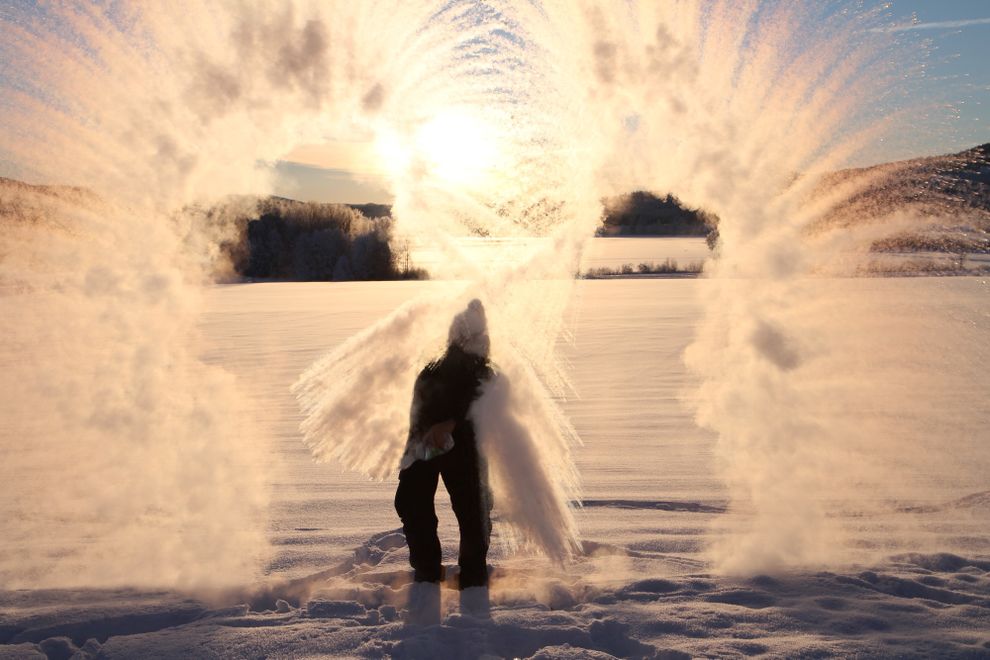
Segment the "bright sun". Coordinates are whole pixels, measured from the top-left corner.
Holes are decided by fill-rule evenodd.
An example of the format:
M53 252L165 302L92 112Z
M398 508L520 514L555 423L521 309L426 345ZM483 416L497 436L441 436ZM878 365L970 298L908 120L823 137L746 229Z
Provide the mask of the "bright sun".
M461 110L448 110L439 113L418 127L409 135L401 135L392 131L382 132L377 141L377 149L384 162L385 168L395 176L404 177L410 174L429 176L442 184L473 188L481 187L488 183L500 159L497 135L491 124L475 114Z

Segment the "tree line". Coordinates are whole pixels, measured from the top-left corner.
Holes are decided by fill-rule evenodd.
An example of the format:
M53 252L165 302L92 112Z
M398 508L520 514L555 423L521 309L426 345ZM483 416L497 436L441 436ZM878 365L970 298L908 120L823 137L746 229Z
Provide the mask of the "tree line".
M717 226L719 217L702 209L690 209L674 195L668 194L662 197L647 191L637 191L631 193L603 199L603 209L602 224L597 232L597 236L634 236L639 235L662 236L688 236L707 237Z
M408 247L394 238L392 217L379 213L372 219L354 208L340 204L303 202L270 196L251 205L219 207L210 211L211 220L227 226L226 237L219 247L235 276L247 278L310 281L332 281L426 279L427 272L409 265Z

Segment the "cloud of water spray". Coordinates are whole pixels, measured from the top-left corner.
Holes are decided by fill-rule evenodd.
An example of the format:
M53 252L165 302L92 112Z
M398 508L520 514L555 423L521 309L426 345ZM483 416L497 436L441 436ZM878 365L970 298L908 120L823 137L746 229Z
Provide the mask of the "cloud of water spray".
M588 102L599 115L634 119L603 138L614 150L603 159L602 175L620 190L640 187L674 192L689 202L720 215L720 259L708 269L711 281L704 285L705 316L686 358L703 382L691 399L701 424L718 432L717 457L735 510L748 517L722 534L712 549L715 565L726 570L746 572L837 561L842 553L831 501L841 494L859 502L892 483L890 471L879 469L889 456L879 441L857 433L852 441L839 411L863 392L850 380L825 377L829 369L849 370L851 353L824 359L836 344L839 328L823 310L840 302L866 309L870 294L803 282L836 252L807 238L806 230L823 211L806 203L817 182L814 174L842 167L892 126L875 116L900 73L889 66L890 50L864 31L878 16L782 3L728 3L632 5L626 13L594 6L573 16L564 29L587 39L586 61L573 64L590 83ZM870 469L848 464L852 456L870 456ZM874 332L858 334L865 346L878 339ZM868 495L856 487L866 478L872 486Z
M507 525L501 537L562 561L579 546L571 507L579 492L570 449L577 439L552 397L570 392L567 379L556 358L555 347L583 243L592 233L601 211L593 180L595 159L575 150L567 127L579 128L563 110L568 101L550 89L548 62L538 56L519 7L511 4L451 3L431 19L434 33L421 38L416 65L402 72L401 84L376 88L372 126L388 141L383 152L397 157L390 172L400 230L433 243L444 256L448 277L470 281L442 299L414 302L329 354L303 375L294 388L307 416L302 428L315 454L381 478L394 472L405 445L412 385L420 368L440 353L450 318L475 295L484 301L491 329L493 359L501 372L473 409L481 444L490 462L497 514ZM488 165L466 178L437 162L429 140L445 140L436 132L460 127L481 130L492 144ZM459 246L456 236L475 235L546 239L540 247L524 246L504 264L477 265ZM459 134L452 137L473 144L476 136ZM436 117L456 117L460 120L438 125Z
M703 383L694 399L700 422L719 433L719 464L737 511L752 514L712 549L715 563L726 570L747 571L837 561L841 556L832 510L835 492L850 493L855 508L882 491L890 497L931 493L901 488L889 465L897 444L868 421L855 434L840 413L852 401L863 401L862 377L834 378L835 373L854 372L852 358L885 342L876 311L865 314L857 345L843 344L834 309L872 310L876 292L805 283L807 276L836 268L834 257L863 236L840 239L807 231L839 200L856 189L822 197L815 174L848 165L910 114L897 106L897 89L915 68L912 49L895 50L868 28L879 23L881 13L777 3L450 3L430 19L431 29L397 48L423 54L408 71L382 70L365 109L373 130L412 147L390 173L401 229L435 242L448 258L450 275L472 280L504 334L503 354L520 360L513 373L534 373L538 401L567 389L552 352L570 285L559 279L572 273L583 242L597 223L601 196L636 188L670 191L721 216L721 255L705 291L707 312L687 359ZM417 367L439 350L437 336L463 300L398 314L333 354L301 380L316 449L366 470L382 472L401 454L406 402ZM450 107L480 119L498 139L502 168L481 185L453 184L431 168L429 152L416 153L418 130ZM452 237L466 232L495 236L550 236L552 248L502 268L480 268L461 253ZM362 378L386 385L380 415L363 411L358 422L343 419L357 412ZM528 413L516 429L565 429L548 406ZM493 393L478 419L506 418L510 436L514 417ZM554 514L523 534L539 545L539 526L570 530L567 515ZM383 430L391 440L388 451L368 453L359 443ZM902 390L873 389L870 400L888 412ZM917 428L900 426L898 436L917 448L925 443ZM550 462L569 475L566 443L550 443L560 460ZM566 478L543 490L559 501L569 482ZM907 346L914 331L901 331L893 346Z
M413 385L420 369L444 350L449 320L468 301L465 284L452 284L445 296L415 300L326 355L304 372L293 388L305 415L301 430L316 459L335 462L379 480L394 475L405 448L409 427L409 407ZM497 376L487 384L470 413L476 425L480 446L488 461L498 516L503 524L500 538L510 546L524 545L559 561L568 557L579 547L571 506L579 497L577 474L570 455L577 438L551 397L546 384L553 381L553 373L537 374L522 349L533 344L512 334L534 316L515 317L510 305L498 302L487 307ZM542 342L551 344L555 333L544 333Z
M895 68L875 15L789 3L713 2L626 3L505 1L442 3L206 2L184 7L56 4L3 12L0 57L19 66L5 71L0 161L15 163L24 179L89 186L104 200L102 206L56 205L42 214L54 224L40 240L26 231L4 258L0 279L32 288L25 296L5 296L4 410L5 494L5 583L26 575L59 583L194 582L249 572L263 544L267 454L246 429L234 426L245 411L235 383L197 360L194 333L200 275L184 253L191 221L175 209L230 192L267 191L264 163L353 124L408 147L439 114L455 110L483 123L498 143L499 155L483 177L455 185L415 149L390 174L400 229L440 245L456 277L474 282L460 294L414 303L346 344L304 378L301 390L315 431L335 440L313 445L320 454L377 474L398 457L415 369L439 349L447 321L469 295L483 298L492 318L494 351L518 387L538 399L529 428L568 438L549 401L568 387L553 351L581 246L599 221L601 196L640 188L672 192L721 216L722 256L706 291L706 316L688 359L703 381L697 400L700 421L718 431L723 468L735 505L756 511L754 521L715 552L720 561L740 539L730 567L742 570L828 559L824 494L870 477L867 469L836 481L836 460L851 454L882 464L890 452L871 453L873 434L855 432L856 446L841 440L853 425L833 413L864 392L834 375L849 360L829 361L844 337L831 317L862 310L862 343L847 347L844 356L866 354L884 335L869 323L875 294L816 287L803 281L836 251L828 239L810 240L803 230L825 211L805 202L816 183L812 173L842 166L892 125L875 117L896 106ZM464 233L548 238L547 248L510 267L480 269L450 239ZM558 501L573 487L565 442L553 441L549 464ZM93 521L92 535L52 552L46 535L66 521ZM369 415L360 384L375 385L382 403Z
M510 56L521 49L500 12L475 3L452 3L439 11L425 3L214 3L183 7L56 3L4 12L2 56L19 67L3 74L5 122L0 154L25 180L85 186L99 201L91 207L31 200L42 223L9 234L1 280L27 292L4 298L5 390L4 444L11 456L6 466L4 578L6 584L192 584L243 580L265 555L265 507L272 468L265 444L252 427L240 389L225 374L198 361L195 328L203 272L189 247L201 244L197 216L183 213L184 205L212 200L231 192L265 192L269 184L262 164L356 122L376 132L413 133L450 105L491 108L506 128L514 108L534 86L511 83L507 94L486 70L490 63L515 81L525 77ZM591 226L598 209L563 203L577 168L559 167L495 198L457 190L420 166L395 176L396 209L410 230L442 242L463 227L555 236L553 245L578 245L580 233L561 229L579 218ZM562 387L563 377L550 358L565 294L560 285L533 287L518 273L500 273L492 282L520 281L492 306L520 316L504 332L545 381L536 388ZM540 151L555 145L529 121L501 135L530 154L515 166L536 173L547 163ZM386 366L396 388L431 343L418 326L406 351ZM529 275L550 277L575 267L575 248L567 247L568 258L541 258ZM359 356L383 347L373 332L350 343ZM475 267L448 247L449 256L466 275ZM384 31L390 38L377 43L366 36ZM404 419L407 406L395 405L390 413ZM389 418L377 430L391 430L396 420Z
M883 11L782 3L655 3L554 3L512 6L532 53L548 65L534 74L554 101L542 106L571 134L572 150L556 164L599 195L639 188L670 192L720 215L721 249L704 288L706 314L686 358L703 382L691 399L700 423L717 431L719 466L740 519L712 547L714 564L725 570L745 572L864 559L845 543L847 532L835 513L881 509L892 501L932 500L944 495L947 484L977 490L984 457L971 426L954 439L965 459L930 456L942 437L934 429L961 428L946 406L921 417L910 412L924 407L933 390L951 390L982 379L967 361L979 345L978 334L959 321L938 323L961 357L951 360L956 375L945 378L934 364L917 360L916 349L933 330L916 316L906 323L890 303L899 297L886 289L811 278L856 272L875 229L844 232L812 231L837 203L870 183L862 179L823 194L817 174L836 170L869 155L882 139L900 139L899 132L926 109L904 107L911 78L921 72L922 47L879 37L869 29L883 22Z
M915 53L863 36L877 14L834 13L785 4L715 3L697 11L694 22L681 16L660 14L641 23L669 46L638 43L617 26L606 62L614 71L603 78L609 85L626 75L623 95L659 96L668 102L638 116L638 146L671 144L662 162L644 151L619 150L622 158L636 161L649 179L720 215L721 258L711 266L704 288L706 314L686 358L703 382L691 399L701 424L718 432L717 457L736 513L711 549L718 568L742 573L861 560L866 556L847 545L848 531L836 513L891 508L890 501L936 500L947 484L979 488L978 470L967 464L976 445L971 431L955 439L966 460L940 459L937 469L930 462L932 449L941 440L936 429L953 426L941 408L921 417L909 411L925 408L933 389L953 387L932 364L920 364L913 348L932 330L918 318L897 317L890 303L898 295L884 288L815 279L822 272L850 274L863 255L864 232L815 236L808 230L829 210L811 199L818 183L814 173L840 168L897 125L875 115L901 85ZM681 64L673 92L642 69L650 55ZM966 355L978 343L962 324L941 322L944 333ZM960 357L954 367L979 380Z
M238 383L220 369L201 363L197 325L204 256L190 251L207 246L212 230L182 208L235 192L267 192L269 175L257 164L272 161L339 118L327 109L339 95L338 109L360 94L361 81L349 81L329 64L330 44L353 28L346 12L332 22L314 6L269 4L205 3L181 7L55 3L6 8L0 16L0 59L13 65L2 72L4 128L0 136L0 157L28 181L85 186L84 191L3 187L5 231L0 271L3 350L3 535L0 581L4 586L143 584L197 586L240 582L257 576L267 556L267 501L275 463Z

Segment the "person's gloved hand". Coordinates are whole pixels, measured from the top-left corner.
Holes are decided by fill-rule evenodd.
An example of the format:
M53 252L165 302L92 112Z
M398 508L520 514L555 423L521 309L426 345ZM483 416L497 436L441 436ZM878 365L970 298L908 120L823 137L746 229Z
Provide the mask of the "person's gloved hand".
M455 420L447 420L433 425L422 435L422 442L426 447L441 450L449 449L451 436L452 432L456 425Z

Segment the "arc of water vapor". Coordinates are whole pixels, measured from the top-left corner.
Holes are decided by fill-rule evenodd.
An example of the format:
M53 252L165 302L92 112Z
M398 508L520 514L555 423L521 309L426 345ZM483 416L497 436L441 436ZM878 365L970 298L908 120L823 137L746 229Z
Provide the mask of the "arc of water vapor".
M72 232L49 233L4 257L0 279L37 285L45 270L66 272L47 297L0 318L0 334L19 355L42 356L7 370L9 423L17 449L3 475L11 511L39 511L33 494L39 472L52 483L45 509L63 520L112 511L111 522L136 518L118 504L170 502L166 524L140 525L125 543L93 543L100 560L71 575L93 583L144 578L173 583L168 570L212 578L253 544L234 537L238 529L262 537L267 454L223 419L238 417L244 398L190 349L199 295L182 257L184 239L164 210L223 193L268 190L255 163L276 159L296 143L318 140L356 110L371 129L415 126L451 104L493 108L514 164L493 210L484 191L466 191L407 172L395 175L395 215L410 229L433 236L462 228L464 216L493 230L543 236L554 226L595 227L600 196L637 187L671 191L720 215L721 257L693 353L702 386L698 418L720 436L718 451L734 502L754 505L758 520L751 534L727 533L724 549L742 570L830 559L817 495L853 482L821 460L815 447L835 444L877 454L871 433L817 426L821 401L857 401L849 384L806 376L815 366L805 346L834 343L816 306L831 298L796 284L836 252L807 250L805 230L827 211L804 203L817 177L794 180L794 174L835 170L883 133L886 113L913 58L891 57L868 28L881 18L807 3L502 0L496 3L420 3L204 2L185 6L55 2L0 11L0 60L13 63L3 81L4 127L0 149L26 177L85 185L130 211L90 212L62 223ZM307 414L303 432L316 455L382 478L395 466L404 442L408 402L417 367L441 347L445 319L455 311L454 297L414 303L337 349L304 374L295 390ZM478 416L482 436L501 418L514 423L491 453L512 445L535 452L551 513L573 481L564 444L571 439L545 392L567 385L554 371L548 338L556 338L562 299L542 281L557 275L531 268L502 280L460 265L456 276L478 279L490 311L511 389L493 385ZM9 515L8 524L25 542L12 566L19 575L48 575L48 538ZM549 538L533 519L529 539L549 552L567 546L566 518ZM185 555L166 548L188 530L192 519L212 532ZM71 484L51 456L79 457ZM525 210L565 199L564 215ZM106 490L125 472L134 490ZM185 468L187 461L210 470L208 477ZM765 558L764 547L782 548L780 557ZM33 411L59 409L47 422ZM387 34L378 42L353 36ZM211 393L206 400L175 393ZM44 211L50 221L68 214Z
M470 414L476 425L480 448L488 462L496 510L504 527L501 535L510 549L521 548L537 551L558 562L566 560L580 547L571 503L580 500L578 475L570 450L580 439L554 401L550 390L565 387L550 355L539 345L557 338L557 327L550 322L551 329L533 332L531 326L545 326L520 310L538 298L548 302L566 300L567 287L561 292L555 287L524 287L514 281L515 297L503 290L502 300L489 305L489 322L496 349L497 376L484 387ZM467 286L460 284L447 289L450 294L412 301L318 360L291 386L305 416L301 428L305 442L319 462L338 462L349 469L381 481L396 472L408 433L410 397L419 367L442 350L447 321L466 301ZM535 305L551 321L560 316L558 304Z
M570 446L578 441L575 430L543 394L541 385L535 374L520 362L512 361L501 365L500 373L486 385L481 396L472 408L471 414L478 430L479 446L489 465L491 485L500 517L510 526L509 534L503 536L510 548L518 546L536 549L554 561L563 562L580 548L577 528L570 503L579 500L579 480L577 471L570 459Z
M441 317L440 311L447 307L441 299L423 298L406 304L378 323L353 337L318 360L303 373L291 388L305 416L300 428L305 442L317 460L323 462L337 461L347 468L378 480L385 479L397 466L404 449L408 427L409 396L423 355L432 347L436 347L442 338L437 325L425 321Z

